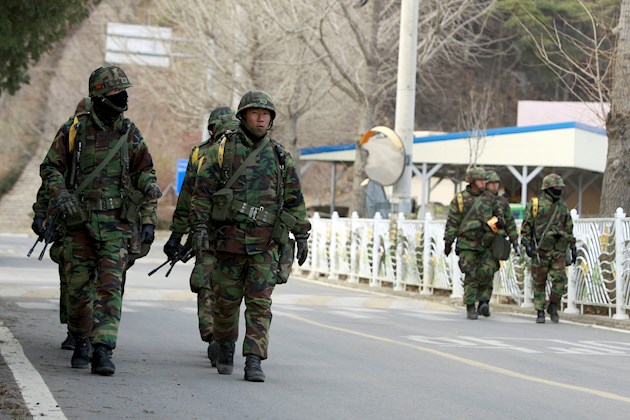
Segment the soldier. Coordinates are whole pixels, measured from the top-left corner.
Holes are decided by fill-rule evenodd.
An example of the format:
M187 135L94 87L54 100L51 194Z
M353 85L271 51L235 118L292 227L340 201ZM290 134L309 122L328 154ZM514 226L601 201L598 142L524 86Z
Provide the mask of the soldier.
M59 316L61 324L68 324L67 282L64 270L62 238L55 238L54 242L49 251L50 258L58 265L58 270L60 282L60 298L59 303L60 309ZM34 218L31 226L34 233L38 236L43 236L45 229L45 224L51 210L47 191L43 183L38 190L35 203L33 204ZM66 337L61 344L61 349L74 350L76 343L74 337L68 328Z
M242 352L246 358L244 379L261 383L266 379L261 367L261 361L267 358L271 312L271 297L275 284L280 283L280 261L292 232L297 243L298 264L302 266L308 255L307 241L310 228L300 184L294 161L281 145L268 137L268 130L272 127L276 114L275 108L268 94L262 91L250 91L241 98L237 113L240 124L238 130L225 136L210 148L198 175L192 201L191 225L194 229L193 246L197 254L209 249L209 229L216 232L215 256L216 262L212 282L216 295L214 337L220 345L217 367L219 374L231 374L233 370L233 356L238 334L240 304L244 297L246 306L245 317L246 329Z
M515 220L510 207L508 199L502 195L498 194L500 183L500 178L496 171L488 170L485 173L486 189L495 195L501 207L505 223L505 228L499 231L497 234L508 236L514 250L520 257L520 251L518 245L518 232ZM489 301L492 295L493 285L491 282L488 287L481 291L481 295L477 312L486 316L490 316L489 305ZM488 306L488 310L482 311L484 302Z
M532 198L525 211L525 216L521 229L521 243L525 247L526 253L532 260L531 267L532 278L534 289L534 304L537 311L536 323L545 323L545 315L544 311L547 277L551 278L551 288L547 310L553 323L559 322L558 305L566 291L567 282L566 267L577 260L576 240L573 235L573 222L570 214L566 206L561 200L562 191L565 185L561 177L556 174L549 174L543 178L541 194L537 197ZM568 250L572 251L569 256Z
M69 329L77 341L71 361L72 368L88 368L92 344L94 349L91 361L92 373L111 376L116 371L110 356L116 344L122 306L121 295L123 273L127 265L129 244L136 223L140 224L140 242L149 244L153 241L155 226L149 209L138 221L139 210L145 201L159 198L162 194L157 184L151 156L139 130L123 113L127 108L127 88L132 86L124 71L116 66L97 68L89 77L89 96L80 102L76 113L59 130L40 168L40 174L54 204L63 214L65 227L64 250L65 275L68 283Z
M473 320L479 318L474 303L482 299L481 294L492 284L493 274L498 269L498 262L492 257L490 245L494 234L494 230L504 227L503 213L498 202L492 194L485 190L485 172L483 168L475 167L469 169L466 174L466 180L469 184L463 192L455 195L450 204L444 238L446 256L450 254L453 243L457 238L456 253L459 257L459 264L461 271L465 274L464 281L464 301L467 311L467 319ZM489 316L489 306L487 302L480 302L481 312L484 316Z
M210 113L208 124L209 139L193 148L189 158L185 176L174 213L170 229L172 233L164 247L164 252L170 260L182 250L181 240L183 235L188 232L188 225L190 214L190 202L198 169L209 147L229 128L235 129L239 126L234 111L228 107L217 107ZM203 252L202 258L197 258L190 279L190 287L192 292L197 294L199 331L202 341L209 343L207 353L212 365L216 366L218 355L218 344L213 339L214 295L210 283L210 278L214 262L214 252L209 250Z

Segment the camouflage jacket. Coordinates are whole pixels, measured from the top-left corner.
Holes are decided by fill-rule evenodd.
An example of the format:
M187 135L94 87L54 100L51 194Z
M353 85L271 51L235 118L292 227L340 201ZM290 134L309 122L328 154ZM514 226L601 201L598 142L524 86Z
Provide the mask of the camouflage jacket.
M81 155L76 170L75 185L68 185L73 163L73 157L79 147L72 147L69 143L69 134L73 121L73 116L60 128L44 160L40 166L40 176L47 187L49 196L55 199L62 190L72 190L86 178L108 154L123 134L127 125L131 126L127 142L128 156L124 157L121 149L117 153L105 167L81 193L79 199L84 209L90 203L105 199L119 199L124 195L123 176L124 158L128 159L129 171L128 175L130 184L139 191L144 191L149 183L155 182L155 173L151 156L138 128L121 115L114 123L112 128L105 127L91 108L87 110L84 98L77 107L76 113L88 111L89 115L85 119L85 132ZM103 241L122 237L129 238L132 232L131 225L120 218L120 207L107 210L89 210L87 229L95 239ZM157 221L155 200L146 200L141 209L141 223L155 225Z
M517 243L518 239L518 231L514 217L511 209L509 205L509 200L505 197L496 193L494 193L501 207L505 222L505 226L503 230L509 238L512 243Z
M212 141L209 139L193 148L189 157L185 175L174 212L170 229L173 232L183 234L187 233L189 224L190 211L192 194L194 189L196 179L200 164L204 159L206 153L212 144Z
M478 251L489 248L489 239L493 234L486 222L494 216L503 223L503 212L499 203L494 194L485 190L477 192L472 190L470 185L461 193L463 208L460 212L458 195L453 198L450 204L445 231L444 240L446 244L452 244L457 238L457 249L462 249ZM475 204L478 200L479 202L475 207Z
M223 187L225 181L222 177L222 168L219 162L220 141L211 146L197 176L191 207L191 226L207 225L216 230L217 237L216 250L240 254L253 254L262 252L274 246L271 240L273 226L250 218L243 213L234 213L233 221L214 224L211 220L212 195ZM280 178L281 171L276 162L276 147L281 145L272 140L256 157L254 161L238 178L231 187L235 199L246 203L253 207L259 207L272 214L277 214L279 202L277 194L278 181L284 182L284 209L298 220L291 230L295 236L306 236L310 230L311 226L306 215L306 210L299 179L293 159L286 153L284 180ZM232 165L233 174L259 143L254 143L240 128L235 132L226 135L227 141L235 141L235 150Z
M573 222L570 214L565 204L559 200L554 202L547 193L543 192L538 198L537 215L534 217L533 211L533 200L528 203L525 212L525 217L521 229L521 239L522 245L536 248L533 237L534 234L538 250L544 253L549 253L555 250L564 253L570 247L575 246L576 241L573 235ZM557 209L555 216L550 220L556 207ZM547 227L551 220L551 226Z

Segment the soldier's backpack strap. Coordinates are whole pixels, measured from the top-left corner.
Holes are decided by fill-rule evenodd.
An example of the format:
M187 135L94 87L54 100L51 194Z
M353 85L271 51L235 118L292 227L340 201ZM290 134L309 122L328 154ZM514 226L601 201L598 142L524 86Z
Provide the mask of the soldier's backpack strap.
M72 155L72 163L68 180L68 186L77 190L76 177L77 173L81 164L83 144L85 143L85 130L87 126L87 119L91 111L91 97L87 97L83 100L85 106L83 110L76 113L70 128L68 136L68 148Z
M196 146L193 150L191 157L191 161L192 165L195 165L199 159L199 146Z
M463 198L462 193L457 193L457 202L460 214L461 213L463 213L464 207Z
M219 166L222 170L222 178L224 183L227 183L230 178L232 178L232 168L235 154L236 150L236 141L234 137L226 134L220 139L218 155L218 160Z
M533 197L532 200L532 205L531 210L532 214L532 218L535 219L537 215L538 211L538 197Z

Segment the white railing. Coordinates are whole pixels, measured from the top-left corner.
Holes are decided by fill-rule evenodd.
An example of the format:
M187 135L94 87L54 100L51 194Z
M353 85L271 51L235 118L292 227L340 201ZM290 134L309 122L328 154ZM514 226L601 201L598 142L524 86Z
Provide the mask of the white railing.
M344 279L351 283L366 282L373 287L391 287L396 291L415 290L422 294L433 294L435 290L450 290L452 298L462 298L463 292L457 257L453 251L448 258L444 254L444 240L445 220L433 220L428 212L424 220L407 220L400 213L395 221L383 219L378 213L374 219L362 219L355 214L350 218L342 218L335 212L331 219L323 219L317 214L311 219L312 231L309 240L309 257L302 267L295 266L296 270L309 273L308 278L315 279L323 275L332 280ZM574 233L577 240L578 258L576 265L568 267L568 289L563 301L566 313L583 313L585 306L604 308L613 319L628 320L627 311L630 307L630 219L618 208L613 218L581 219L573 209ZM533 298L529 258L512 253L509 259L503 263L495 276L493 298L511 300L524 307L533 307Z

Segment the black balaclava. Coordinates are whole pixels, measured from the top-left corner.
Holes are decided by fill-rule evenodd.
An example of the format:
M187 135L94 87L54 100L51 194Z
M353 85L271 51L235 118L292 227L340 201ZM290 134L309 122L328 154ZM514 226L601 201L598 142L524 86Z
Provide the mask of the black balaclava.
M125 90L113 95L94 98L94 107L95 111L104 124L111 125L127 108L128 94Z
M548 188L546 191L552 199L554 201L558 201L560 198L562 193L562 189L554 188Z

